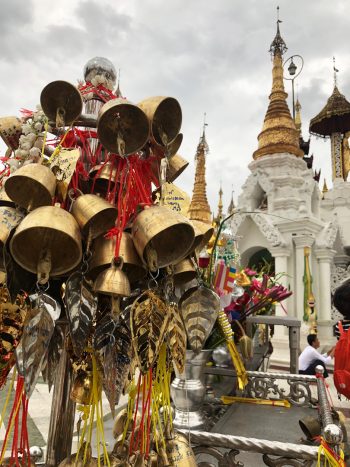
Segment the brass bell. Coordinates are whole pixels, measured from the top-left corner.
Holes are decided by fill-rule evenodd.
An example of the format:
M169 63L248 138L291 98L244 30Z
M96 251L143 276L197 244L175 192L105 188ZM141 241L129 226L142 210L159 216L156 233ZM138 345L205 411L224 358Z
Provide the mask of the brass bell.
M59 276L70 271L80 263L82 256L81 236L79 227L72 215L63 209L55 206L45 206L36 209L28 214L22 221L17 228L10 242L10 250L13 257L17 263L30 272L37 273L42 262L48 262L49 271L51 276Z
M1 190L0 191L0 206L16 207L16 203L9 198L4 188Z
M168 168L167 173L167 180L168 182L172 182L177 178L179 177L182 172L186 169L189 164L189 162L178 154L177 154L170 159Z
M162 147L162 150L157 150L157 145L154 145L154 152L156 157L152 158L150 168L153 176L153 180L156 185L159 186L160 166L161 159L166 155L168 159L169 163L167 171L174 170L173 165L170 164L170 159L174 157L178 150L182 142L183 136L180 132L173 142L169 144L166 153ZM187 167L188 163L184 166L183 171ZM167 178L168 180L168 173Z
M168 149L167 155L168 159L170 159L176 155L182 143L183 139L183 134L181 133L179 133L176 137L170 144L167 149Z
M91 169L89 174L90 182L91 187L93 187L95 193L100 193L106 196L108 189L111 191L113 190L116 182L117 171L116 167L114 167L112 163L108 162L108 163L95 166Z
M52 204L52 199L55 193L56 185L56 178L49 167L36 163L31 163L21 167L6 180L4 186L7 196L18 205L26 209L31 210L43 206L47 206Z
M82 111L83 107L83 102L82 97L78 89L73 85L65 81L55 81L48 84L41 92L40 100L42 109L50 121L55 122L57 128L70 125L78 118Z
M102 145L108 150L121 156L126 156L136 152L142 148L147 142L149 135L149 123L145 114L140 108L123 98L117 98L111 100L104 104L100 110L97 123L97 130L99 139Z
M167 459L164 459L165 465L173 465L177 467L197 467L197 463L192 449L187 437L184 434L177 433L172 437L166 440L166 453Z
M184 284L196 278L197 275L196 270L191 259L190 258L186 258L182 260L179 263L174 266L174 284L177 286Z
M117 213L117 208L104 199L94 194L85 194L77 197L73 202L71 212L85 236L93 239L113 228L115 224L118 212Z
M135 247L139 255L152 271L175 263L182 259L193 243L194 239L194 230L188 219L179 213L171 210L165 206L151 206L146 208L138 214L132 225L132 236Z
M102 294L111 296L116 298L119 297L125 297L130 296L131 291L130 288L130 283L127 276L123 270L122 272L123 262L122 257L112 261L111 267L105 270L100 273L95 281L94 286L95 292Z
M0 136L3 140L7 146L13 150L17 149L19 146L19 139L21 135L22 131L22 121L20 118L13 116L7 117L0 117Z
M190 220L193 226L194 226L195 234L197 234L196 238L194 243L196 243L195 250L200 251L208 243L214 232L214 228L211 224L207 224L203 222L196 220Z
M151 125L151 134L157 145L166 146L174 140L179 133L182 121L182 113L180 105L177 100L171 97L155 96L142 101L137 105L146 113Z
M93 241L92 252L92 257L90 263L89 276L94 279L105 269L109 267L115 254L116 237L106 238L102 235ZM133 283L144 278L146 274L146 271L136 251L130 234L123 231L120 244L119 254L123 259L124 264L123 269L127 275L130 283Z
M321 435L322 428L321 427L320 421L315 417L311 416L307 416L302 419L299 420L299 425L303 432L306 436L308 440L312 441L317 437Z
M13 228L15 228L20 223L24 216L22 212L12 207L0 206L0 270L5 272L5 266L3 263L3 251L6 242Z
M93 375L91 371L80 370L76 376L71 390L70 395L71 400L78 404L87 405L91 404L92 400L93 382Z

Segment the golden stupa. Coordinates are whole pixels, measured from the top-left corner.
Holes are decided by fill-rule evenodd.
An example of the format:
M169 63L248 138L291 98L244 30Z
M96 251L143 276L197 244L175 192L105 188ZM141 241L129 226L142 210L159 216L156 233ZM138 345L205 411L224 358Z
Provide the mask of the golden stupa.
M256 159L266 155L282 153L288 153L293 154L298 157L303 157L304 153L300 148L299 143L299 132L291 115L286 101L287 95L284 89L282 56L287 49L286 45L280 34L279 25L280 21L278 19L277 24L277 33L270 47L270 51L273 57L273 68L272 72L273 80L271 93L269 97L270 102L266 113L262 130L258 137L258 148L253 154L253 158Z

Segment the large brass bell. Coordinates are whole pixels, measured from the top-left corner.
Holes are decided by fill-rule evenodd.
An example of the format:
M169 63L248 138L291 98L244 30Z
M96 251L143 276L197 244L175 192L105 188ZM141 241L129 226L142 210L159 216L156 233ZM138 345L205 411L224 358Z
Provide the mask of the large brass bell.
M22 121L18 117L12 116L7 117L0 117L0 136L3 140L7 146L13 150L17 149L19 145L19 139L21 135L22 131Z
M94 194L85 194L77 197L73 202L71 212L85 236L94 239L114 227L118 213L117 208L104 199Z
M42 267L53 276L59 276L70 271L80 263L82 257L81 236L79 227L73 216L65 210L55 206L45 206L36 209L28 214L18 226L10 242L10 250L13 257L17 263L27 270L34 273L38 273Z
M116 181L117 171L116 167L114 167L112 163L108 162L108 163L95 166L90 170L89 176L90 180L90 184L93 189L94 193L100 193L106 195L109 189L111 192L114 188Z
M78 371L73 384L70 395L71 400L79 404L86 405L90 405L92 400L93 384L93 375L91 371L80 370L82 371Z
M186 258L182 260L179 263L174 266L174 285L179 286L188 282L196 278L197 275L196 270L191 259L190 258Z
M166 177L168 182L172 182L181 175L182 172L186 169L189 164L189 162L178 154L177 154L171 158L169 162L167 173Z
M3 250L6 242L10 234L12 229L16 227L20 223L24 216L24 213L12 207L0 206L0 270L5 271L5 266L3 260Z
M168 161L175 156L182 142L183 136L180 132L172 143L168 145L166 153L162 147L162 151L157 151L157 144L154 148L154 152L156 157L152 158L151 165L151 170L153 177L154 182L158 185L159 184L154 181L158 181L160 177L160 162L162 158L167 155ZM172 169L169 161L168 171ZM183 170L187 167L188 163L183 169Z
M299 420L299 425L303 432L306 436L309 441L314 440L315 438L320 436L322 430L320 422L318 418L311 416L307 416L302 419Z
M22 166L7 179L4 185L7 196L18 205L29 210L30 210L43 206L51 205L56 186L56 178L51 169L41 164L33 163Z
M159 146L166 146L174 140L180 131L182 120L182 113L180 105L177 100L171 97L155 96L142 101L137 105L146 113L151 125L151 133L154 140Z
M97 458L92 457L92 453L91 444L84 442L79 450L79 454L75 453L71 455L62 461L57 467L94 467L99 465ZM86 457L84 456L86 451Z
M111 267L105 270L100 273L95 281L94 286L95 292L105 295L111 296L115 298L121 297L125 297L130 296L131 291L130 288L130 283L126 274L122 269L123 265L123 261L122 258L118 258L112 261Z
M90 263L89 276L94 279L105 269L109 267L115 254L116 238L115 236L111 238L106 238L102 235L93 242L92 251L92 257ZM122 257L124 264L123 268L131 284L145 277L146 271L136 251L130 234L123 231L120 243L119 254Z
M55 122L56 127L61 127L71 125L81 114L83 106L83 101L79 90L73 85L65 81L55 81L48 84L41 92L40 100L42 109L50 121Z
M152 271L176 263L186 255L194 241L194 230L189 220L179 213L171 210L165 206L151 206L140 212L136 218L132 226L132 236L134 244L139 255Z
M106 149L121 156L126 156L136 152L142 148L147 142L149 135L149 122L144 112L138 107L125 99L118 98L111 100L104 104L100 110L97 123L98 136L101 143Z

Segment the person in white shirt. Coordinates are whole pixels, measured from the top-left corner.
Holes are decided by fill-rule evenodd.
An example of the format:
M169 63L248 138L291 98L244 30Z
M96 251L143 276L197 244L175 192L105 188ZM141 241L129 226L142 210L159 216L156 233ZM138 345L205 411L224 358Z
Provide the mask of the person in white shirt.
M315 369L318 364L324 367L324 377L328 377L328 373L326 368L326 364L331 362L334 355L335 346L331 350L324 354L320 354L316 349L320 348L320 343L318 339L316 334L309 334L307 337L308 345L299 356L299 374L310 375L315 375Z

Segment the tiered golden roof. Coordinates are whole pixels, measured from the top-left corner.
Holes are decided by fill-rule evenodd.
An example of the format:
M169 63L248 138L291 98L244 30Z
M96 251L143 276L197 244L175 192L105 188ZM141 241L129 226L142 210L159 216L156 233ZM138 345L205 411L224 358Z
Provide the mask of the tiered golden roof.
M207 224L211 224L211 212L206 193L205 164L206 153L208 152L208 146L205 137L205 132L204 129L198 145L195 160L196 158L196 168L194 185L192 198L188 212L188 215L191 220L195 220L203 222Z
M319 136L329 136L333 133L338 133L336 132L344 133L350 130L350 104L345 97L345 96L340 93L336 84L335 83L332 95L328 99L327 103L320 113L310 120L310 132Z
M293 154L298 157L303 157L304 153L299 146L299 133L292 118L286 100L288 94L284 90L282 56L287 48L280 34L278 20L277 25L277 33L271 45L270 50L273 56L273 69L272 73L273 77L272 90L269 98L270 102L265 116L263 128L258 137L258 148L253 154L253 158L256 159L266 155L281 153L288 153Z

